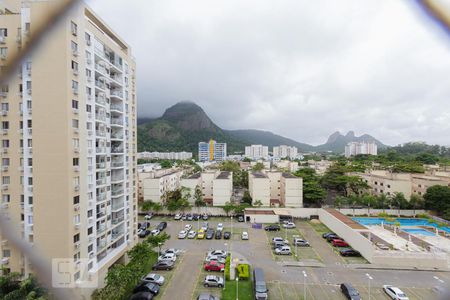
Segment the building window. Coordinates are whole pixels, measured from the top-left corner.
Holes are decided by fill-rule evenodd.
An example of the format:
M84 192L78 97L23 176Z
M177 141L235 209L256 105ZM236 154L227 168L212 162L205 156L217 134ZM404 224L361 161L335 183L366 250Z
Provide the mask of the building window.
M91 38L90 34L86 33L85 34L85 40L87 45L90 46L91 44Z
M7 112L9 111L9 103L1 103L1 110Z
M8 48L4 47L0 47L0 57L2 58L6 58L7 56L7 52Z
M8 176L3 176L2 179L2 184L10 184L10 177Z
M9 122L7 121L3 121L2 124L2 129L5 130L9 129Z
M3 158L2 161L2 166L9 166L10 164L10 159L8 158Z
M9 203L10 201L10 195L8 194L3 194L2 197L2 203Z
M74 109L78 109L78 101L76 100L72 100L72 108Z
M73 204L75 205L80 203L80 196L77 196L73 197Z
M72 70L78 72L78 63L74 61L71 61L71 64Z
M79 166L79 158L73 158L73 166Z
M71 31L72 35L77 36L77 24L72 21L71 22Z
M3 257L10 257L11 255L11 253L9 249L4 249L2 255L3 253Z
M78 94L78 82L73 80L72 83L72 89L74 94Z
M8 32L7 28L0 28L0 37L6 37L8 36Z
M71 41L71 49L73 53L77 53L78 51L78 47L77 43L76 43L73 41Z
M79 128L79 121L77 119L73 119L72 122L72 127L75 128Z
M2 147L5 148L9 148L9 140L2 140Z
M80 241L80 234L77 234L73 236L73 242L76 243Z

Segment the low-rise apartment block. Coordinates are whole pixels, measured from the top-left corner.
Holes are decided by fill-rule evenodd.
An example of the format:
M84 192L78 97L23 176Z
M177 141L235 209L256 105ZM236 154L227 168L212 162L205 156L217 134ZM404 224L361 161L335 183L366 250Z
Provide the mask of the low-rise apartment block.
M284 169L288 171L289 172L295 172L299 169L299 165L298 162L294 161L285 160L275 161L274 164L275 166L280 169Z
M295 207L303 207L303 182L301 178L288 173L276 171L265 171L261 172L249 172L249 192L254 202L258 200L262 202L263 206L272 206Z
M204 171L206 172L196 173L188 177L181 180L181 186L189 188L191 192L191 203L194 204L195 200L194 195L196 188L201 188L203 200L209 205L214 206L221 206L228 202L232 201L233 191L233 187L232 172L220 171Z
M371 191L374 195L379 195L384 194L390 196L397 192L402 192L409 201L411 194L424 195L429 187L436 185L450 186L450 172L428 172L424 174L416 173L393 173L387 170L372 170L365 173L356 173L367 182L370 187Z
M192 159L192 153L190 152L141 152L137 154L137 158L140 159L159 159L178 160L187 160Z
M327 160L323 160L317 161L313 160L309 160L308 159L306 168L307 167L315 170L316 174L321 175L323 175L332 164L332 162Z
M175 168L169 169L164 169L148 171L143 170L138 172L139 186L139 201L151 201L157 203L161 202L163 195L168 192L174 191L181 187L181 178L183 174L182 170Z
M279 146L277 146L273 147L273 157L276 158L281 158L296 159L298 155L298 148L293 146L281 145Z
M264 159L268 159L269 155L268 148L268 146L258 145L253 145L249 146L246 146L245 149L245 157L249 158L253 160Z

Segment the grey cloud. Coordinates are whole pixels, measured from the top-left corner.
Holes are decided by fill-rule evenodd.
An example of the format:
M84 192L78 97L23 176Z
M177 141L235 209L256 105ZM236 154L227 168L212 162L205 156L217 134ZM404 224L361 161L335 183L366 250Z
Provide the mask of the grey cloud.
M218 125L228 129L250 128L268 130L300 141L316 144L324 142L329 134L337 130L355 130L357 134L370 133L390 145L415 140L422 140L432 143L449 144L450 122L450 86L446 80L450 67L449 40L414 7L402 1L374 0L362 2L358 0L334 1L267 1L259 0L247 1L229 0L225 1L137 0L97 0L87 2L132 46L138 67L138 106L140 116L158 116L169 106L181 100L191 100L200 104Z

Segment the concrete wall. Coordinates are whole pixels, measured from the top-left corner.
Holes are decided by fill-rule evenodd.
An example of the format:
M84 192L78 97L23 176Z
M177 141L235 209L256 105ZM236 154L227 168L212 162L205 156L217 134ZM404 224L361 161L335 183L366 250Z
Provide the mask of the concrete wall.
M351 246L362 254L369 262L373 262L374 249L373 245L368 239L361 235L358 231L354 230L347 225L336 218L324 209L319 209L319 218L321 221L323 223L334 232L347 241Z
M279 216L277 215L266 215L260 214L262 215L256 214L245 214L245 219L247 222L247 217L251 218L250 219L250 223L278 223L279 221Z
M259 200L262 202L263 206L270 206L270 180L267 178L257 178L253 177L251 173L249 175L249 192L253 200L254 201Z
M303 207L303 183L302 178L289 178L281 177L281 200L283 204L287 207Z
M226 179L214 179L213 182L213 206L221 206L225 205L225 203L230 201L232 196L232 193L233 189L231 175L230 178Z

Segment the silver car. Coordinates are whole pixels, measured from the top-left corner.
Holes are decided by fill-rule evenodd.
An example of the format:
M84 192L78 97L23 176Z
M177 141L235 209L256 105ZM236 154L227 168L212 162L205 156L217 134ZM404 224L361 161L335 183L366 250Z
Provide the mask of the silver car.
M219 288L223 287L224 283L224 281L223 277L221 277L214 275L209 275L205 277L204 284L205 287L219 287Z
M154 283L160 285L160 286L164 284L165 280L166 279L162 276L158 274L154 273L149 273L141 278L142 283L143 282L150 283Z

